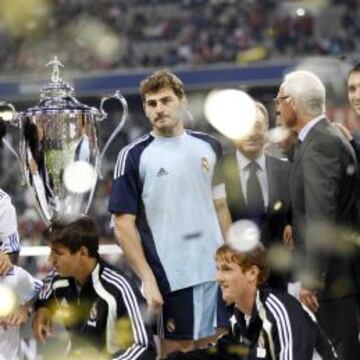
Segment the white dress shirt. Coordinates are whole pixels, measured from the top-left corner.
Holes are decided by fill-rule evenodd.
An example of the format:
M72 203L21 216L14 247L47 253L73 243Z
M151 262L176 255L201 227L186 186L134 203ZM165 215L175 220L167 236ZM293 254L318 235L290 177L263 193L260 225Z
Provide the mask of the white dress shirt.
M269 196L268 177L266 171L266 166L265 155L263 154L258 158L254 160L259 166L257 173L258 178L261 188L263 196L265 209L267 209L269 204ZM248 166L252 161L246 157L240 152L236 150L236 156L237 162L239 169L239 173L241 184L242 190L246 201L247 180L248 180L250 174L250 170Z
M310 121L301 129L297 138L303 142L305 138L309 132L318 122L324 118L325 118L325 114L321 114Z

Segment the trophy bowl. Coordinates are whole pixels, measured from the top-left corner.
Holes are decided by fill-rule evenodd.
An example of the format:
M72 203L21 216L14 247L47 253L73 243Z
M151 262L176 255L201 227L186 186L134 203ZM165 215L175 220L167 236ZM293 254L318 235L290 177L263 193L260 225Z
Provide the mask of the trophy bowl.
M100 109L82 104L73 95L73 88L59 77L61 64L56 57L46 65L52 67L51 81L44 86L40 93L40 102L35 106L18 113L10 103L0 103L0 116L18 129L19 141L15 150L4 138L3 141L19 159L22 174L35 198L35 202L43 220L48 225L60 216L68 216L86 214L90 208L101 167L103 157L110 144L121 130L126 120L128 113L128 104L118 89L114 95L101 99ZM107 118L107 114L102 107L109 98L115 98L122 104L123 113L117 126L101 151L99 147L98 134L98 123Z

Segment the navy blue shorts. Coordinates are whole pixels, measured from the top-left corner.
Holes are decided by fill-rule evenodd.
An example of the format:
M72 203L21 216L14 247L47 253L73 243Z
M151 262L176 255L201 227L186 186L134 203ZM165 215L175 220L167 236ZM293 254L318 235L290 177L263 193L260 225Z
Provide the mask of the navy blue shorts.
M214 281L204 283L170 293L164 296L164 305L157 324L157 333L161 338L179 340L197 340L214 335L217 327L227 325L227 308L220 295L218 284Z

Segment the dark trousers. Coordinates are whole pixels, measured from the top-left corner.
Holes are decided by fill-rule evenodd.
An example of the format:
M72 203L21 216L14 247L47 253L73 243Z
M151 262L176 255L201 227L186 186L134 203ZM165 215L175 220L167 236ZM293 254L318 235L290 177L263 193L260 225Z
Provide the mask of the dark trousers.
M342 360L360 360L359 325L360 314L359 305L359 297L354 296L352 297L323 301L322 301L316 315L319 323L333 344L339 355Z

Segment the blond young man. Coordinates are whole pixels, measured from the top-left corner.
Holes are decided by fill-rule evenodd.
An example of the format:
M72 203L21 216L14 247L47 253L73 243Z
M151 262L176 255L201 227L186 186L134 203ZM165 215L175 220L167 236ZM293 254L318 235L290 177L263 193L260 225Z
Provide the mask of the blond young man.
M169 356L168 360L204 360L208 359L227 360L287 359L300 360L312 360L315 348L324 359L338 359L330 343L314 319L312 313L303 307L297 299L285 292L278 291L264 286L269 272L266 251L261 243L247 251L239 250L229 245L223 245L216 251L217 279L222 291L222 295L227 304L232 306L232 315L229 322L229 333L219 338L216 344L207 348L188 353L175 353Z

